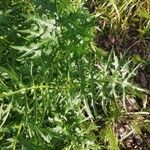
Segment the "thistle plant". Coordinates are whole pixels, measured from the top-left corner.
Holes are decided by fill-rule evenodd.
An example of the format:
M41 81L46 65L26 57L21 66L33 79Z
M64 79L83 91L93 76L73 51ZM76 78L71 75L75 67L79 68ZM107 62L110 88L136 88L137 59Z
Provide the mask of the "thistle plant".
M28 7L28 15L23 14L22 26L18 23L14 24L17 38L16 40L9 39L9 35L6 36L9 43L8 47L11 52L7 50L2 50L3 56L5 51L10 54L4 59L0 60L4 62L0 67L0 141L0 146L2 150L6 149L21 150L63 149L67 150L82 149L102 149L102 139L99 121L103 121L106 126L106 121L110 120L112 112L117 111L121 112L122 104L125 109L125 98L126 94L131 94L136 91L147 91L139 88L131 83L134 74L137 68L133 66L132 61L126 59L126 57L121 56L121 60L112 52L108 54L96 47L94 42L95 24L95 16L89 13L84 6L84 2L75 0L71 1L57 1L49 0L48 2L42 1L33 1L31 3L26 2L22 5L18 4L21 9ZM13 12L13 7L20 2L13 1L9 9ZM13 14L9 14L12 20ZM18 14L18 22L20 18L20 14Z

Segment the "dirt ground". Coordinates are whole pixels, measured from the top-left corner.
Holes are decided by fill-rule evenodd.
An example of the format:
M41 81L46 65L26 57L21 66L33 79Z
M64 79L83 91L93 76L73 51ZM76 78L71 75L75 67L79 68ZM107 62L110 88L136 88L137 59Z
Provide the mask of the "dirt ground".
M143 63L139 69L137 74L135 77L135 84L143 88L150 89L150 45L149 47L150 42L150 38L148 35L144 37L140 38L139 34L137 31L137 29L132 26L131 25L126 33L126 36L122 39L120 39L116 33L108 30L105 34L101 34L98 30L95 40L95 41L98 47L102 48L107 51L114 49L117 55L120 55L120 53L127 53L127 56L133 58L138 64L138 61ZM150 133L144 125L144 124L149 123L150 123L150 115L148 114L138 114L138 112L140 112L144 110L150 110L150 95L146 94L144 96L144 100L143 100L139 98L132 98L130 97L126 99L126 104L127 110L129 113L129 115L126 115L121 118L120 121L115 124L115 132L117 136L123 144L120 144L120 149L123 150L149 150L150 148ZM87 6L91 13L95 11L98 4L93 2L92 4L90 0L88 4L87 2ZM135 124L135 120L137 121L136 122L140 122L139 132L134 132ZM102 26L101 21L96 22L100 26Z

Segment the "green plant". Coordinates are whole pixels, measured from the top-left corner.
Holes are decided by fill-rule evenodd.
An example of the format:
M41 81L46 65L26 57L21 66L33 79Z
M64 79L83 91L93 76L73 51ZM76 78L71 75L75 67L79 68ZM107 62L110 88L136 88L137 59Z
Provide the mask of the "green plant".
M27 2L19 3L23 1L13 1L9 9L12 11L15 5L17 9L23 9L28 8L28 15L24 12L18 15L17 19L13 23L15 27L15 32L17 38L10 39L11 35L6 36L10 43L7 47L11 52L10 54L5 45L2 47L7 49L1 52L7 51L9 57L2 54L6 57L0 61L4 63L0 68L0 138L0 149L20 149L25 150L31 149L35 150L50 149L63 149L67 150L82 149L88 149L98 150L103 148L103 137L101 134L104 130L108 131L106 135L104 135L109 142L115 138L112 131L109 132L106 123L118 118L121 113L122 99L124 104L124 108L126 108L124 101L126 94L134 94L137 92L148 92L150 91L139 88L131 83L132 79L137 67L134 67L130 60L126 60L126 56L122 56L120 61L112 51L110 54L105 54L104 51L96 47L93 40L95 31L95 16L89 13L84 6L84 2L74 0L70 2L69 0L61 1L52 0L46 1L33 1L30 3ZM101 126L98 122L103 122L104 129L100 130ZM13 13L8 16L13 20ZM112 139L108 139L110 133ZM8 22L8 26L13 25ZM22 20L21 25L18 23Z

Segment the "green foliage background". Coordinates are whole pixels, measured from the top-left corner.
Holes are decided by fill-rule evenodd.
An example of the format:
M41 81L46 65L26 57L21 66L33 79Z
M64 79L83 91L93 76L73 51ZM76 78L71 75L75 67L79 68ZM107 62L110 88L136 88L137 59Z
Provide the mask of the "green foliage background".
M124 56L118 59L113 52L109 54L101 49L96 47L94 41L94 35L96 32L96 16L89 13L82 0L34 0L30 1L24 0L6 0L0 2L0 94L0 149L4 150L9 149L27 150L58 149L74 150L75 149L92 149L94 150L105 149L107 140L118 149L113 132L107 124L118 118L121 113L122 106L125 106L124 102L126 94L134 94L142 92L150 92L136 86L131 83L133 75L138 67L135 67L133 63ZM105 135L105 128L108 132Z

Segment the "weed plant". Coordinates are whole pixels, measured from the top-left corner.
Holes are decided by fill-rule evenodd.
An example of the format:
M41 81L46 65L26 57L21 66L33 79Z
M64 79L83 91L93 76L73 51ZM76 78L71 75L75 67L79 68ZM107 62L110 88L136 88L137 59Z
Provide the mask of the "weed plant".
M30 2L19 0L10 1L0 2L1 11L0 12L0 54L1 52L0 60L1 64L0 69L0 149L4 150L8 149L13 150L37 150L50 149L55 150L59 149L70 150L88 149L99 150L105 148L105 140L109 142L108 149L119 149L115 135L111 127L112 122L120 116L125 109L125 98L127 94L132 95L143 92L150 92L132 84L132 79L138 67L134 66L131 60L127 60L126 57L121 55L121 59L117 58L113 51L109 54L96 47L94 42L95 26L95 15L89 14L88 10L84 7L84 2L79 0L58 0L51 0L47 1L39 0L34 0Z

